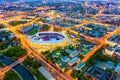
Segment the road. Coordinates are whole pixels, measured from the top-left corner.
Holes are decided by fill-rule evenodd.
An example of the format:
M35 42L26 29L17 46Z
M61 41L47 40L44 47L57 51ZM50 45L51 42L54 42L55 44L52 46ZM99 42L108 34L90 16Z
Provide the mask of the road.
M71 28L64 28L67 30L72 33L83 37L87 40L88 40L99 44L97 45L94 47L93 47L91 51L86 55L85 56L83 59L78 62L78 63L85 62L93 55L94 55L94 53L104 45L106 44L106 39L111 37L112 35L120 33L120 27L118 26L115 31L107 34L102 38L100 39L90 37L85 35L79 34L79 33L75 31L70 29ZM107 24L97 23L95 22L84 20L81 21L76 19L67 18L67 19L72 20L83 22L85 24L90 24L90 23L102 25L106 26L110 26ZM69 73L73 70L69 69L68 73ZM105 10L103 9L102 9L99 14L103 11ZM81 26L78 27L84 26L81 24L80 24ZM71 27L75 27L77 26L73 26ZM58 27L59 27L59 26L58 25Z
M104 45L105 45L107 37L108 38L109 38L115 34L116 34L120 33L120 27L117 27L115 31L105 35L104 37L99 40L100 44L100 45L94 47L91 51L91 52L86 55L85 58L82 59L81 62L86 62L89 58L90 57L93 55L94 55L94 53Z
M80 19L73 19L73 18L61 18L61 19L72 20L77 22L82 22L82 24L78 24L80 28L80 25L83 26L84 24L97 24L97 25L110 26L109 24L104 24L100 22L97 22L97 21L90 21L90 20L80 20ZM73 27L72 25L71 27ZM83 25L82 25L83 24ZM77 25L76 25L77 26Z
M24 45L22 46L25 46L27 50L32 51L32 55L29 55L37 59L42 62L49 68L52 70L53 70L54 73L52 74L56 74L55 73L60 76L59 79L61 76L62 79L60 80L67 80L72 79L70 77L68 78L66 77L68 76L59 69L52 64L51 64L39 53L33 50L30 46L27 39L20 33L18 31L17 35L18 33L20 37L19 38L23 40L20 42L24 41ZM21 35L20 36L20 34L21 34ZM60 74L60 72L61 72L61 73Z
M102 8L94 17L100 16L103 12L104 10L105 12L105 8Z
M38 19L40 18L37 18L33 20L24 24L21 24L17 26L12 27L14 26L9 25L9 23L8 23L9 21L3 21L2 23L6 26L7 26L9 30L10 30L17 35L18 38L20 38L21 43L24 48L28 51L27 54L28 56L32 56L33 57L39 61L40 61L44 64L48 71L49 70L53 75L54 73L55 78L58 80L73 80L73 78L69 75L68 75L60 70L60 69L51 63L47 61L45 57L41 54L33 50L30 45L28 39L26 39L26 37L18 31L20 28L24 26L24 27L27 26L32 25L34 23L38 23ZM96 43L98 43L100 44L96 46L84 57L86 58L84 58L79 62L86 62L93 54L94 56L95 51L96 51L102 47L105 43L105 40L110 37L114 34L119 33L120 31L120 27L119 27L113 32L105 35L102 39L98 39L92 38L91 37L80 34L77 33L79 32L74 31L69 28L65 28L51 24L45 23L39 23L42 24L47 24L53 27L53 28L56 27L62 29L60 30L65 30L69 31L74 34L84 37L86 39ZM14 63L9 66L6 67L1 70L0 69L0 74L2 75L7 72L7 71L11 69L15 66L23 61L25 57L22 58L18 60ZM68 18L64 18L66 19L78 21L82 22L84 24L79 24L71 27L73 27L82 26L86 24L92 23L94 24L98 24L102 25L109 26L108 24L97 23L93 21L83 20L74 19Z
M7 72L20 63L24 61L24 59L28 56L26 55L20 58L12 64L8 66L6 66L6 67L1 69L0 72L0 76L2 76Z
M28 55L33 57L37 59L43 63L44 63L45 67L46 65L48 69L53 71L51 71L53 75L54 74L58 76L54 77L58 80L73 80L73 78L71 76L67 75L54 65L49 63L41 54L33 50L30 46L29 41L25 38L26 37L17 30L23 26L28 25L29 25L35 21L36 21L36 19L34 20L32 22L28 23L22 25L22 24L18 27L17 28L13 28L12 26L5 22L4 21L5 27L6 25L9 29L10 30L17 35L18 38L20 38L21 43L24 48L29 52L29 51L33 53L31 54L33 55L29 54ZM0 72L5 73L13 67L19 63L17 62L21 62L19 61L16 62L10 66L7 66L6 68L2 68L4 69Z
M94 53L104 45L105 45L105 40L115 34L119 33L120 31L120 27L117 27L115 31L107 34L102 38L100 39L94 38L84 35L80 34L77 32L69 28L63 28L62 26L62 28L60 26L54 25L47 23L45 24L49 25L53 25L51 26L54 27L61 28L61 31L62 30L66 30L72 33L83 37L87 40L91 41L95 43L96 43L100 44L96 46L91 50L92 51L88 53L85 57L86 58L84 58L79 62L86 62L93 54L94 56ZM80 21L83 22L85 24L93 23L94 24L98 24L106 26L110 26L107 24L98 23L94 22L85 20ZM67 18L63 18L66 19L78 21L79 21L81 20L75 19ZM82 25L84 24L80 24L78 25ZM71 27L75 27L77 26L73 26ZM43 22L42 24L44 24ZM102 11L101 10L101 12L102 12Z
M112 35L120 33L120 27L117 27L115 31L105 35L104 37L98 40L97 38L97 40L93 38L90 38L86 36L79 34L76 32L72 30L71 32L74 34L76 34L80 36L82 36L86 39L93 42L98 42L99 44L93 47L91 51L86 55L85 55L83 59L78 62L78 64L82 62L86 62L91 56L95 54L96 51L100 49L100 48L106 44L106 39L111 37ZM69 68L68 73L71 73L72 70L70 69ZM70 31L70 30L69 29L69 31Z

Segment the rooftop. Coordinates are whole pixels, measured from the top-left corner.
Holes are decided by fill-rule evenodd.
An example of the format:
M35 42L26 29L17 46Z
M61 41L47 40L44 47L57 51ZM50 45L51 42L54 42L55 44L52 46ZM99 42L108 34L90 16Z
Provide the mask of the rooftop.
M114 67L114 63L110 61L109 60L106 64L106 68L111 69Z
M108 74L108 72L96 66L94 66L91 68L90 69L87 73L89 75L93 77L98 80L104 80Z
M79 60L81 58L75 57L71 59L68 63L73 64Z
M66 62L70 60L71 59L67 56L65 56L60 59L65 62Z
M85 62L82 62L76 66L75 69L79 70L83 68L85 66Z
M120 44L120 34L116 34L118 35L113 35L112 37L107 39L107 40L112 41L118 44Z
M78 53L75 49L75 51L72 51L71 55L70 53L70 57L74 57L79 54Z

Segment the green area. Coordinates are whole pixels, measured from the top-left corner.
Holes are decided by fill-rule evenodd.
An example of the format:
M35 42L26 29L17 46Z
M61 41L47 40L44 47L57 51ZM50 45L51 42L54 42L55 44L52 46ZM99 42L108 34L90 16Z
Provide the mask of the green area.
M105 70L111 73L115 70L113 69L107 69Z
M69 56L69 52L68 54L65 50L58 47L57 49L51 52L49 50L41 53L44 55L45 55L48 61L50 60L51 62L57 65L59 65L60 68L64 70L65 73L67 71L69 66L67 65L69 64L63 64L63 62L61 60L62 57Z
M92 80L90 78L86 78L80 70L76 71L77 70L72 70L71 74L70 74L73 78L77 78L77 80Z
M42 66L41 65L41 64L36 61L32 58L27 57L24 61L23 63L27 68L37 79L38 80L47 80L37 69Z
M37 30L33 30L27 33L30 35L33 35L37 33L39 31Z
M7 72L4 77L4 80L21 80L19 76L12 70L11 70Z
M78 45L77 43L76 48L80 50L81 55L83 56L87 54L91 51L89 48L85 48L83 45L79 44ZM88 44L92 44L87 41L86 42ZM83 44L85 44L84 42Z
M60 59L64 56L68 56L69 55L65 50L61 49L57 49L55 50L51 53L49 50L42 53L42 54L46 56L47 60L50 60L54 63L59 63Z
M4 43L0 44L0 50L3 50L7 48L8 46L8 44L7 43Z
M67 46L69 49L74 50L74 46L71 44L68 46Z
M71 75L73 78L77 78L78 76L78 75L77 71L73 70L72 69Z
M111 61L115 63L115 66L118 62L118 61L113 59L113 58L107 55L104 55L102 52L103 48L102 48L95 52L95 55L91 56L86 63L86 64L93 65L99 60L99 61L103 61L108 62L106 61Z
M4 50L10 47L17 46L19 43L19 39L14 35L16 34L10 34L13 32L9 31L3 30L5 31L0 31L0 50Z
M113 58L106 55L102 54L103 48L100 48L99 50L95 52L95 54L88 59L84 68L85 69L77 70L79 71L74 70L71 72L71 76L74 78L78 78L78 80L92 80L83 76L85 75L82 75L86 72L87 72L88 69L95 64L96 64L97 60L98 61L104 62L105 60L105 62L110 61L114 62L116 66L116 64L119 62L113 59ZM112 70L107 69L108 72L112 72Z
M9 23L13 26L19 25L20 24L24 24L28 22L26 21L12 21Z
M61 29L59 28L54 27L54 29L52 30L57 31L61 31Z
M50 28L51 27L47 25L43 25L42 29L40 30L44 31L48 31Z
M7 50L4 54L4 55L12 58L16 60L17 58L25 55L26 54L26 50L24 49L20 46L14 46L16 47L12 47Z
M6 65L2 63L2 61L0 61L0 67L4 67Z

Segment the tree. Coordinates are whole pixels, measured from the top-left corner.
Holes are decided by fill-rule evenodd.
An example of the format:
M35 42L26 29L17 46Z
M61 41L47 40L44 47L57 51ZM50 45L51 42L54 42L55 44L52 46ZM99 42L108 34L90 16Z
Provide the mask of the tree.
M16 57L20 57L26 54L26 50L24 49L20 46L14 46L16 47L12 47L7 50L4 55L9 57L13 57L11 58Z
M64 72L66 72L70 69L68 67L65 67Z
M77 78L78 76L77 71L73 70L72 69L71 75L73 78Z
M0 50L3 50L7 48L7 43L4 43L0 44Z
M68 49L72 49L73 51L74 47L71 43L68 47L70 48Z
M0 67L3 67L4 65L1 60L0 62Z
M37 70L35 69L31 66L29 68L32 73L36 75L37 75Z
M45 54L43 55L50 54L50 51L48 50L42 53Z
M80 44L76 44L76 48L79 48L80 46Z
M111 73L114 71L111 69L107 69L105 70Z
M50 28L51 27L47 25L43 25L42 30L44 31L48 31Z
M80 54L79 58L80 57L82 60L84 58L83 54Z
M95 64L97 60L102 61L111 61L115 63L116 64L119 62L113 59L113 58L106 55L102 54L102 49L104 48L100 48L99 50L94 53L96 54L92 56L87 60L86 64L88 65L91 64L89 65L94 65Z
M65 51L63 51L61 52L62 56L68 56L70 54Z
M13 71L11 70L7 72L4 77L4 80L21 80L20 77ZM14 76L14 77L13 78L13 76Z
M39 68L39 67L42 65L33 59L34 58L27 57L23 63L23 64L27 65L28 64L30 65L27 67L31 66L35 69Z

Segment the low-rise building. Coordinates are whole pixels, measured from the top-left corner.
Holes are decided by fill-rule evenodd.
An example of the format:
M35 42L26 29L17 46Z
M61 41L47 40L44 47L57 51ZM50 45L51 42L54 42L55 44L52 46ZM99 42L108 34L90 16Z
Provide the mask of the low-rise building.
M76 66L75 65L75 70L80 70L85 66L85 62L81 62L81 63Z
M106 68L109 69L113 69L114 67L114 63L110 61L109 60L106 64Z
M30 31L34 28L36 28L37 25L38 27L38 25L34 23L35 24L31 24L33 25L31 26L22 27L20 30L20 32L25 33L26 33Z
M111 56L117 60L120 60L120 47L117 46L119 45L116 45L112 47L106 47L104 51L104 54L106 54L110 56Z
M120 61L115 68L114 71L118 73L119 75L120 73Z
M71 51L73 52L68 55L72 58L75 57L79 54L78 51L74 50L76 51Z
M65 51L68 53L70 54L68 55L72 58L75 57L79 54L77 50L66 49Z
M105 50L104 54L106 54L110 56L112 56L114 54L114 50L111 48L106 47Z
M68 60L68 65L71 66L72 66L80 60L80 58L76 57L72 58L69 62Z
M120 46L120 34L116 34L118 35L114 35L106 40L106 43L112 45L113 46L117 45Z
M85 75L87 77L92 79L93 80L111 80L111 76L110 76L109 72L106 71L96 66L94 66L90 68Z
M66 63L67 62L71 59L67 56L65 56L61 58L61 61Z

